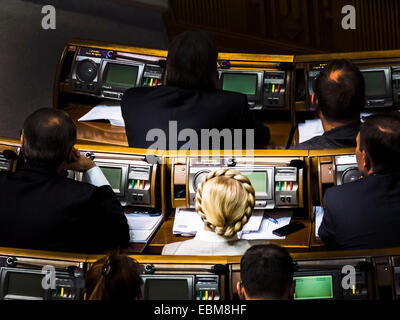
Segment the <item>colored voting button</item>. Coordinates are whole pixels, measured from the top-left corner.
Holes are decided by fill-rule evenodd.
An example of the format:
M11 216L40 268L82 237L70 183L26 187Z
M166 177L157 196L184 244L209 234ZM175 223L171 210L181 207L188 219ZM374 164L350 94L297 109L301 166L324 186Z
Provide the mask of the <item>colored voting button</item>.
M146 78L144 86L148 86L148 82L149 78Z
M153 86L153 78L151 78L150 81L150 86Z
M279 180L278 185L279 191L283 190L282 189L282 182L280 181Z
M291 180L290 185L290 190L293 190L293 182Z

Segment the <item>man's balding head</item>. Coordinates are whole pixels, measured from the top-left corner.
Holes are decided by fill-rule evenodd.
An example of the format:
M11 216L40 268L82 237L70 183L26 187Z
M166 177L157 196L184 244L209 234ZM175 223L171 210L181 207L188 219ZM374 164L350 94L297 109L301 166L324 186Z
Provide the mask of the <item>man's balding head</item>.
M318 109L327 121L337 123L342 123L359 120L360 114L364 107L365 101L365 82L361 72L355 65L348 60L333 60L324 68L315 80L314 87L315 97L318 105Z
M59 166L63 161L68 159L70 153L76 141L76 126L68 115L63 111L55 109L44 108L36 111L29 116L25 121L23 127L22 151L27 162L31 164L55 168Z

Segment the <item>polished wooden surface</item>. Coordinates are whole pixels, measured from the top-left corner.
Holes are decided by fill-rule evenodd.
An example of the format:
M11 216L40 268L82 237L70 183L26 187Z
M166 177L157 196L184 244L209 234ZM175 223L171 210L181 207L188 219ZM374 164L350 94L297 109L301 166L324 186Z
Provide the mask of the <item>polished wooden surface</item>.
M253 244L273 243L284 247L292 252L299 251L304 251L308 250L309 246L310 237L311 229L311 222L306 220L299 220L305 224L306 228L287 236L285 240L253 240L249 241ZM148 248L148 252L154 254L160 254L164 246L169 243L178 242L188 240L193 237L186 237L175 235L172 233L173 228L174 218L172 217L166 221L165 221L151 242Z

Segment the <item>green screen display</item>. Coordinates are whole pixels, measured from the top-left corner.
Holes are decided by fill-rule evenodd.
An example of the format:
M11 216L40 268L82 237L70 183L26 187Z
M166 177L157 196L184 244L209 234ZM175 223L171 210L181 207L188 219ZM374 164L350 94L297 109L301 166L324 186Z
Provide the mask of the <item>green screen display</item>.
M106 77L105 84L115 87L124 87L128 88L135 87L138 75L139 68L137 66L133 66L109 63L107 66L107 72Z
M250 181L256 193L266 193L267 191L267 173L265 172L242 172L242 174L249 178Z
M35 297L41 299L44 297L44 291L41 284L44 276L43 274L12 272L7 272L8 279L8 283L7 294L10 295L24 296Z
M250 74L228 73L224 73L223 78L222 89L227 91L231 91L241 93L248 95L255 95L257 87L257 74Z
M296 286L294 298L295 300L318 299L333 299L333 290L332 275L327 275L325 276L312 276L294 277L294 280L296 280Z
M120 192L121 188L121 184L122 170L121 168L105 167L100 167L104 175L110 184L113 190L119 192Z

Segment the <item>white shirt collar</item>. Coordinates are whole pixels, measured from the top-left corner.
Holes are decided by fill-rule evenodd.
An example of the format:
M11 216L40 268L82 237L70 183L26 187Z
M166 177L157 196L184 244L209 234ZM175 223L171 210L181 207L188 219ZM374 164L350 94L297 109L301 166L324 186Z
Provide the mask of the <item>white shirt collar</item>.
M195 240L197 240L209 242L226 242L239 240L237 234L229 238L218 235L215 232L203 230L198 230L194 239Z

